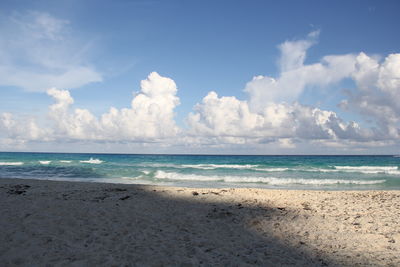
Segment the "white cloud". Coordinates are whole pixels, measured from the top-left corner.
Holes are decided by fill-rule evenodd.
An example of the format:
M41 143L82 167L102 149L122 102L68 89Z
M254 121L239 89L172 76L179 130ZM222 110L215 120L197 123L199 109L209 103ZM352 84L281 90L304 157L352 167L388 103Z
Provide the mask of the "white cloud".
M175 136L179 130L174 121L174 109L179 103L179 98L176 97L177 89L175 82L171 79L160 76L157 72L152 72L147 79L141 82L141 92L133 98L130 108L124 108L120 110L111 107L109 112L102 115L99 119L85 109L81 109L77 108L71 111L70 106L74 101L69 92L65 90L50 89L46 92L55 99L56 103L50 106L50 110L49 115L55 123L55 136L60 139L65 138L77 140L94 140L119 141L130 141L134 142L141 141L153 142L159 139Z
M65 90L60 90L53 88L47 91L48 95L52 96L56 102L56 103L49 107L49 117L55 122L54 134L54 138L59 139L87 139L91 140L95 139L99 139L98 132L99 126L97 120L88 110L76 108L70 113L70 107L74 102L73 98L70 95L69 91Z
M208 152L203 148L221 149L229 147L236 151L245 148L247 152L260 147L279 147L283 149L292 149L322 146L342 151L351 148L363 151L375 146L399 146L400 128L400 54L389 55L380 62L378 58L369 56L364 53L324 56L319 63L305 64L307 49L313 45L319 33L313 33L305 40L286 42L279 47L282 53L280 62L281 74L276 78L257 76L245 86L249 96L247 100L240 100L233 96L220 96L215 92L209 92L187 117L188 129L181 129L175 124L174 111L179 103L176 84L173 80L154 72L141 82L141 91L134 96L129 108L118 109L113 107L106 113L98 117L93 115L88 109L73 108L74 100L68 90L50 89L46 92L56 101L49 108L49 117L54 124L49 128L41 127L31 118L16 119L10 113L5 113L0 116L0 144L9 144L12 139L26 141L76 141L125 143L130 144L139 143L144 147L155 143L163 149L168 146L197 148L201 151ZM340 81L346 78L353 79L357 88L348 92L348 98L341 102L341 107L359 112L374 123L371 128L364 128L354 121L344 122L335 111L303 105L297 102L299 95L309 86L326 86ZM43 33L46 38L56 38L59 27L53 27ZM45 66L53 65L52 60L46 60ZM314 151L325 152L319 148Z
M102 75L91 66L85 62L85 56L81 47L85 47L74 38L70 30L68 21L56 18L46 13L31 11L21 14L15 13L11 16L2 19L0 26L0 86L13 86L20 87L29 91L45 91L48 87L69 88L76 88L92 82L98 82L102 80Z
M245 90L249 95L249 100L250 106L253 111L261 111L267 103L291 102L297 99L307 86L318 86L323 87L338 82L344 78L349 77L354 70L355 64L355 56L350 54L346 55L333 55L323 57L321 61L317 63L306 65L304 63L306 56L307 49L311 47L316 42L319 32L312 32L306 40L291 41L287 41L280 45L281 57L279 61L281 72L278 78L260 75L254 77L251 81L246 84Z
M309 107L296 103L291 105L284 103L269 103L265 105L263 111L257 112L251 112L247 101L241 101L233 97L220 97L214 92L210 92L203 100L201 104L196 105L194 113L189 114L188 121L192 136L207 136L213 138L219 138L225 142L230 140L234 143L259 142L270 142L278 140L285 147L294 146L290 139L318 140L323 139L330 139L337 140L342 139L365 140L374 136L372 132L361 128L354 122L345 123L339 118L335 112Z
M400 93L399 78L399 58L395 55L390 55L381 66L373 59L362 53L357 56L352 54L324 56L319 63L305 65L306 51L316 42L319 32L312 32L306 40L288 41L279 46L282 55L279 62L281 72L278 78L263 76L256 76L246 86L245 90L249 95L248 101L239 100L234 97L219 97L215 92L211 92L203 99L202 103L196 105L194 113L189 114L187 122L190 128L190 136L200 136L235 144L246 143L278 142L282 147L292 148L296 145L294 140L327 140L322 142L331 145L346 140L346 144L373 141L385 140L387 136L384 132L389 132L392 137L398 136L398 129L392 125L397 123L399 119L399 102ZM355 106L363 107L363 112L373 116L381 115L379 119L380 128L365 129L355 122L344 122L335 112L301 105L295 101L307 86L326 86L340 81L345 78L353 78L363 93L352 98ZM375 94L371 94L370 85L380 88L379 97ZM383 93L389 97L382 98ZM345 101L342 106L349 103ZM374 101L379 101L373 105Z
M400 54L391 54L386 57L382 63L379 63L377 59L370 57L361 52L356 59L356 69L353 73L352 76L358 87L353 91L348 91L349 98L342 101L341 106L346 109L350 110L354 110L364 115L367 119L372 120L379 126L381 133L383 139L396 139L400 138Z
M378 88L387 93L391 96L396 97L396 101L400 99L400 54L390 54L385 60L381 66L377 83Z
M314 31L308 35L308 39L304 40L292 41L286 41L278 46L281 52L281 56L279 62L281 72L284 72L300 68L302 67L306 58L306 52L311 46L315 44L317 39L319 35L319 31Z
M33 34L37 38L43 39L58 40L63 40L61 33L63 32L64 28L70 22L66 20L57 19L46 13L31 11L30 13L33 18L33 24L26 24L19 21L15 21L27 30L28 34Z
M251 134L256 135L256 133L247 132L247 130L259 127L263 122L261 116L250 112L247 102L240 101L234 97L223 97L219 98L215 92L210 92L207 96L203 98L202 104L197 104L195 108L196 112L188 115L188 122L191 130L194 135L198 134L210 136L240 136L244 135L246 136Z
M114 133L126 140L131 140L133 137L139 139L154 139L171 137L176 135L179 131L174 120L174 109L179 103L179 99L176 95L177 89L175 82L172 79L160 76L157 72L152 72L147 79L141 82L141 92L133 98L130 109L124 109L118 110L112 107L109 113L105 114L101 117L101 123L103 130L106 134L112 140Z
M13 140L19 143L27 141L36 140L46 140L48 135L48 131L39 127L33 118L19 118L15 119L12 113L0 113L0 139L9 140Z

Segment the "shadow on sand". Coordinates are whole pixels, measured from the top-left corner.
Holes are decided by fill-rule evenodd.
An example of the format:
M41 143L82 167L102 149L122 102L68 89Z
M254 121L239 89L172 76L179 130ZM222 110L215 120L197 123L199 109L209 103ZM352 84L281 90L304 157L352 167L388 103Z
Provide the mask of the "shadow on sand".
M2 266L44 266L48 265L83 266L244 266L248 265L267 266L315 266L338 265L334 260L311 253L304 244L292 245L286 240L279 239L274 233L275 224L268 224L271 218L278 216L292 219L292 211L286 208L270 206L254 206L236 202L228 203L218 201L218 194L224 194L223 189L207 190L186 190L151 187L147 186L62 182L12 179L0 179L1 213L0 225L1 229L0 261ZM260 220L264 220L262 231L253 230Z

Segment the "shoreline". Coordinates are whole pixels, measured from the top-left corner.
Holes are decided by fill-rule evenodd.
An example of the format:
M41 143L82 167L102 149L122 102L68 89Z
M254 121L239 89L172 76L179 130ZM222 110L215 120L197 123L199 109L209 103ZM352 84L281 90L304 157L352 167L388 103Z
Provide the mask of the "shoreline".
M139 265L143 266L166 265L283 265L352 266L356 265L371 266L400 266L400 190L325 191L313 190L237 188L191 188L145 185L1 178L0 183L0 211L2 215L0 222L1 231L0 259L6 266L19 265L23 266L52 264L61 265Z
M183 185L182 181L177 181L182 184L170 184L143 183L121 182L125 180L116 180L122 178L106 178L110 180L109 182L102 178L75 178L69 179L57 178L53 179L49 178L0 178L0 180L3 180L40 181L59 182L74 183L105 184L116 185L124 185L156 187L195 189L246 189L286 191L305 191L328 192L377 192L381 191L396 192L400 192L400 188L386 188L374 189L366 188L365 185L354 185L355 188L347 187L349 188L335 188L332 186L326 186L326 188L317 187L313 188L304 188L288 187L273 185L269 188L268 184L259 183L261 184L253 183L232 183L220 184L212 186L190 186L191 181L185 181L188 183ZM199 181L192 181L195 183ZM205 184L202 180L200 182ZM303 187L307 187L304 184ZM309 184L308 187L312 187Z

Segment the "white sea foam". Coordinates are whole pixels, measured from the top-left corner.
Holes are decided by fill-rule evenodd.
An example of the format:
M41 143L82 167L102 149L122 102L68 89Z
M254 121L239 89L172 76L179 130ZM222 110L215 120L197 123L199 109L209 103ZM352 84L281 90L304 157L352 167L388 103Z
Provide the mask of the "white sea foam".
M287 178L265 177L230 177L223 180L226 182L241 183L264 183L272 185L287 185L291 184L310 185L325 185L346 184L369 185L383 183L387 180L355 180L333 179L311 179L291 178Z
M143 164L138 165L142 167L159 168L165 168L163 167L172 168L186 168L181 165L175 164L162 163L164 164L158 163L145 163Z
M277 172L292 171L315 172L323 172L327 173L334 172L355 172L367 174L373 174L384 173L394 175L400 175L400 170L395 166L359 166L355 167L351 166L335 166L331 169L325 168L299 168L277 167L264 168L259 165L247 164L242 165L238 164L185 164L181 165L175 164L152 164L151 167L164 167L177 168L181 169L188 168L210 170L222 168L229 169L245 169L266 172Z
M321 172L338 172L341 170L333 169L325 169L317 168L319 169L314 169L304 170L306 171Z
M140 176L136 177L122 177L119 179L128 180L135 180L143 178L141 177L143 176Z
M346 184L350 184L367 185L383 183L387 180L356 180L334 179L312 179L290 178L264 177L237 176L209 176L189 174L183 174L172 172L157 171L154 178L161 179L177 180L196 181L217 181L235 183L263 183L271 185L287 185L291 184L314 185L325 185Z
M237 169L249 169L258 167L260 165L243 164L245 165L235 164L185 164L180 166L187 168L206 169L228 168Z
M51 163L51 161L39 161L39 163L43 165L47 165Z
M271 172L281 172L289 170L289 168L255 168L254 170L260 171Z
M190 174L181 174L173 172L166 172L158 170L155 174L154 178L161 179L179 180L183 180L202 181L219 181L217 180L223 181L223 178L218 176L209 176Z
M333 172L342 172L342 170L334 169L315 168L311 168L312 167L308 168L299 168L289 169L294 171L311 172L322 172L326 173Z
M358 172L368 174L386 173L389 174L400 174L400 171L397 166L334 166L336 170L347 172Z
M382 171L389 170L396 170L399 168L396 166L335 166L336 169L351 170L384 170Z
M19 166L25 164L22 162L0 162L0 166Z
M71 163L71 161L69 160L61 160L58 162L65 163Z
M153 163L151 164L145 164L142 166L147 167L159 168L157 167L177 168L181 169L188 168L198 169L209 170L221 168L230 169L250 169L258 167L260 165L243 164L245 165L235 164L181 164L183 165L178 164L174 164L162 163L164 164L157 163Z
M150 171L145 170L141 172L144 173L146 175L150 174Z
M89 160L82 160L79 162L83 163L96 164L101 164L103 161L102 160L90 158Z

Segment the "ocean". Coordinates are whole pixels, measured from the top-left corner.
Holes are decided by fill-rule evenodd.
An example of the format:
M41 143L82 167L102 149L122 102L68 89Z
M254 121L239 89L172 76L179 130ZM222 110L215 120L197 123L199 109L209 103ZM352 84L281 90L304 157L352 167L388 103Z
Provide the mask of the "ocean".
M400 156L274 156L202 155L145 155L123 154L86 154L64 153L19 153L1 152L0 157L0 178L20 178L74 181L105 182L116 183L195 187L245 187L287 189L336 190L389 190L400 189Z

